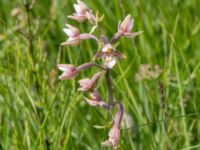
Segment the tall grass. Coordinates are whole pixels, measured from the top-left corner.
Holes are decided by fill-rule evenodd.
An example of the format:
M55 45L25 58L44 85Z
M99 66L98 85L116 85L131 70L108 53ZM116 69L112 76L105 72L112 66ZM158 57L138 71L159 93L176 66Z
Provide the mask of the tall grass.
M80 47L62 48L58 45L67 38L62 30L65 23L71 23L80 27L85 32L90 30L87 23L79 24L67 18L67 14L73 13L73 0L53 0L35 1L32 8L27 11L25 5L25 1L16 1L0 0L0 6L0 123L0 149L6 150L15 149L70 149L84 149L93 150L101 149L100 142L107 138L108 128L97 128L93 126L107 126L107 114L101 110L88 107L82 99L82 94L76 91L78 86L76 81L86 75L82 74L72 81L60 82L57 75L61 73L56 68L56 63L72 63L77 65L90 60L98 47L91 40L82 42ZM110 1L102 0L97 1L89 0L86 3L93 9L105 15L102 25L104 28L103 32L110 38L117 30L117 22L130 12L135 21L134 31L143 30L143 34L134 40L121 39L117 48L126 55L126 59L119 62L112 73L114 85L115 98L122 101L125 105L126 114L133 119L134 125L130 128L123 127L121 140L120 149L146 150L153 149L157 150L178 149L200 149L200 107L199 103L200 91L200 80L199 76L200 70L200 33L200 0L171 0L167 1L161 0L114 0ZM141 64L159 64L164 71L158 79L151 80L135 81L135 75ZM162 107L160 96L161 92L159 82L163 83L164 107ZM10 14L14 8L18 8L19 14L14 16ZM106 98L105 88L101 88L104 99ZM90 70L85 74L92 75Z

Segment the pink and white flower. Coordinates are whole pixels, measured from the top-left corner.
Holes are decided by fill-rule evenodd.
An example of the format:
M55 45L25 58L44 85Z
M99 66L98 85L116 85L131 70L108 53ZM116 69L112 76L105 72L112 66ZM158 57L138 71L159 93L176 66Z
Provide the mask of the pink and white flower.
M118 31L113 37L111 41L111 43L115 41L120 37L123 36L131 38L134 38L143 32L144 31L135 32L131 32L132 29L134 25L134 20L132 19L130 14L126 16L126 17L122 22L120 21L118 25Z
M120 129L116 126L114 126L110 129L109 134L109 139L108 140L101 143L102 146L104 147L108 147L112 146L114 150L115 148L115 150L119 147L118 146L120 139Z
M80 87L79 90L82 91L93 91L95 86L95 85L99 79L102 73L103 72L99 72L95 74L91 79L87 78L79 80Z
M63 71L63 74L59 76L59 79L63 80L67 80L71 79L77 75L78 71L74 65L68 64L59 64L57 65L60 70Z
M108 43L100 50L102 51L97 52L96 56L94 57L99 58L100 56L103 60L104 64L106 68L110 69L114 67L118 59L126 57L122 54L122 53L118 51L109 43Z
M114 148L112 149L117 149L119 144L120 138L120 128L123 115L124 109L122 104L118 102L115 102L114 105L117 104L119 105L119 110L116 115L114 119L113 126L110 130L108 136L109 134L109 139L103 142L102 141L102 146L107 147L111 146Z
M92 13L92 11L88 8L86 4L80 0L77 0L77 4L74 4L74 8L76 12L72 15L71 15L67 17L75 20L79 22L82 22L86 20L87 18L91 23L95 23L96 22L96 18Z
M92 106L98 106L103 107L107 109L109 109L109 105L103 101L98 91L95 91L90 93L90 98L84 98L87 103Z
M80 34L80 33L79 29L71 25L67 24L65 25L68 27L63 29L63 31L70 37L64 42L60 44L63 46L68 45L75 46L79 44L81 40L88 39L93 39L97 41L98 41L96 37L94 35L87 33Z

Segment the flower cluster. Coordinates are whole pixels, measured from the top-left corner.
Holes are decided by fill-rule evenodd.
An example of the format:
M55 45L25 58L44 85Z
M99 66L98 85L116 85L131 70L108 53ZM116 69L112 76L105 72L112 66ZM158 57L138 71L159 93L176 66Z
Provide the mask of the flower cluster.
M118 147L120 139L120 128L121 122L123 115L124 109L122 103L114 101L113 94L112 84L110 76L110 71L115 65L119 59L125 58L124 54L123 54L118 50L114 47L113 43L119 40L122 36L130 38L134 38L143 32L131 32L133 25L133 20L129 14L123 21L119 21L118 27L118 31L114 35L110 41L102 34L98 30L100 27L99 23L101 20L97 15L95 16L85 3L80 0L77 0L77 4L74 4L75 12L73 15L68 16L68 18L81 22L88 20L92 25L92 29L97 29L93 32L87 33L80 33L79 29L71 25L67 24L63 30L69 38L65 42L61 43L61 46L77 46L82 40L89 39L93 39L96 41L100 48L94 56L95 60L102 59L103 64L99 64L94 61L77 66L70 64L58 64L58 68L64 73L58 77L62 80L68 80L72 79L76 76L82 71L91 67L98 67L99 71L90 78L86 78L79 80L80 86L78 90L88 93L88 97L84 97L85 102L91 106L96 107L101 107L111 112L111 110L117 105L119 106L119 110L113 120L113 125L109 133L109 139L101 144L104 146L112 146L114 150ZM97 86L99 79L105 77L108 93L108 101L104 101L101 96L98 90ZM94 33L97 32L100 37L96 36L90 33Z

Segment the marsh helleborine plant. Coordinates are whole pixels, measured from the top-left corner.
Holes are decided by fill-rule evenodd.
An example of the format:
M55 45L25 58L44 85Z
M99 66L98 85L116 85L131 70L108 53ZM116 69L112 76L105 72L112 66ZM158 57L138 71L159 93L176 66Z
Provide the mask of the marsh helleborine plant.
M110 41L99 31L101 31L99 23L103 18L97 15L95 16L92 12L87 6L86 4L79 0L77 0L77 4L74 4L75 12L73 15L68 16L68 18L81 22L88 20L92 24L93 28L92 28L90 33L80 33L79 29L71 25L67 24L63 30L69 38L65 42L61 43L61 46L77 46L82 40L89 39L93 39L98 43L99 49L94 56L94 60L102 59L103 64L98 64L97 61L93 61L77 66L70 64L57 64L58 68L64 73L58 79L64 80L68 80L72 79L76 76L82 71L88 68L93 67L98 67L99 71L91 77L82 79L79 81L80 87L78 90L88 92L89 97L84 97L85 102L91 106L96 107L101 107L111 112L114 107L119 106L118 111L114 118L112 127L109 132L109 139L103 142L102 141L102 146L111 146L115 149L117 149L119 144L120 138L120 128L121 122L123 115L124 110L123 106L121 102L116 102L113 97L113 92L111 79L110 75L110 71L115 65L119 59L125 58L124 54L117 50L115 48L113 44L122 36L130 38L134 38L142 32L131 32L134 22L130 15L127 15L123 21L119 21L118 27L118 31L114 35ZM104 101L101 96L96 86L101 77L105 76L108 94L108 101ZM99 37L92 34L96 30L99 36Z

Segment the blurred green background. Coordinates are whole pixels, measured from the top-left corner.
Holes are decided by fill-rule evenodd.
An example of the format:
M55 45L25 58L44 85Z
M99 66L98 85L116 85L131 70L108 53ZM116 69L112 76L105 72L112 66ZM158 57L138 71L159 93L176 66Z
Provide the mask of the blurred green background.
M80 28L82 32L88 32L91 27L87 22L80 24L66 17L74 12L73 4L76 0L36 0L30 11L26 10L25 1L0 0L0 7L0 121L0 150L47 149L91 150L106 149L101 147L101 142L108 138L109 128L97 128L97 126L108 126L107 114L104 110L88 106L83 100L81 92L77 92L78 85L77 81L82 78L92 76L96 70L90 69L82 73L75 79L71 81L61 81L57 79L61 72L57 70L56 63L71 63L78 65L91 60L98 47L93 40L86 40L76 47L59 48L60 43L66 40L66 36L62 30L67 22ZM95 12L98 10L100 14L105 15L104 19L101 24L103 33L110 39L117 30L118 21L123 19L127 14L131 14L135 22L133 31L143 31L145 32L134 40L121 38L117 48L128 57L117 64L112 72L115 98L123 102L125 108L127 125L122 127L122 134L119 148L123 150L143 150L200 149L200 104L199 100L200 94L200 33L200 0L194 0L89 0L85 0L86 4ZM148 64L153 66L159 63L162 73L158 78L137 81L135 76L139 69L141 64ZM103 97L106 101L106 89L104 81L100 89ZM164 100L160 99L162 94L162 85Z

